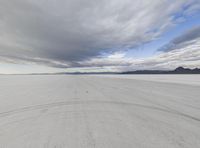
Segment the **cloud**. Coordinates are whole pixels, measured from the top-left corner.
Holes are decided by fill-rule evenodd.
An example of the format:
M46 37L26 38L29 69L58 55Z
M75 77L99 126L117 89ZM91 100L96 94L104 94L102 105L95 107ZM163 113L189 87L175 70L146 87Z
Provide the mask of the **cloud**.
M180 36L174 39L169 43L165 45L158 50L162 51L166 51L165 52L180 48L181 48L188 45L189 44L194 44L192 43L196 41L196 39L200 38L200 26L197 26L189 30Z
M138 46L142 44L156 39L165 31L177 23L180 18L176 17L177 12L182 14L182 16L190 14L200 8L196 6L198 0L176 0L178 1L166 0L161 1L157 0L152 1L146 0L93 0L88 0L84 1L80 0L62 0L58 1L54 0L14 0L10 1L0 1L0 59L2 62L23 63L35 63L55 67L65 68L72 67L82 67L88 61L102 55L102 53L111 53L120 52L130 48ZM112 57L110 57L110 66L112 63Z
M184 47L175 49L167 52L163 52L152 57L140 59L128 58L122 53L115 53L113 57L110 57L94 58L90 60L83 63L83 67L102 67L100 68L104 70L107 69L111 69L111 71L120 71L141 70L153 70L151 69L159 70L174 69L180 66L191 68L194 68L199 67L200 69L200 38L198 38L190 44L188 44Z

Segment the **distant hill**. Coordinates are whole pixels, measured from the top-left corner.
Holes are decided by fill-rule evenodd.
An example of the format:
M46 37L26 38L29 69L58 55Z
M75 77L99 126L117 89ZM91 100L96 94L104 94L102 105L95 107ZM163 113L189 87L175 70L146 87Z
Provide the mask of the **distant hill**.
M128 71L122 72L67 72L51 73L38 73L22 74L0 74L1 75L91 75L106 74L110 75L111 73L111 75L116 74L200 74L200 69L198 68L192 69L180 67L179 67L174 70L145 70Z
M186 68L180 67L179 67L174 70L169 71L165 70L143 70L131 71L123 72L120 74L200 74L200 69L197 68L193 69Z
M197 68L193 69L186 68L180 67L179 67L174 70L138 70L134 71L118 72L77 72L67 73L69 72L63 73L57 73L60 74L74 74L72 75L76 74L78 75L81 74L79 75L88 74L92 74L90 75L97 74L200 74L200 69Z

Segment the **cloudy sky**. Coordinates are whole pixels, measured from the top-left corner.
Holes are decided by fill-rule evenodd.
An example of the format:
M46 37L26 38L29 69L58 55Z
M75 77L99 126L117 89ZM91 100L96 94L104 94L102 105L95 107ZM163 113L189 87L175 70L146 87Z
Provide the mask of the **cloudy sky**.
M200 67L200 0L110 0L9 0L0 0L0 73L29 73L46 72L99 71L120 71L144 69L173 69L179 66L190 67L188 68Z

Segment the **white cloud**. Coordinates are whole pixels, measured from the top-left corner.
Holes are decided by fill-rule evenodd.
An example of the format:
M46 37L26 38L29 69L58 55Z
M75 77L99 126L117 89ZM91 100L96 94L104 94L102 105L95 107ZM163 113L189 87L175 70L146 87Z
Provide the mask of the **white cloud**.
M195 39L191 44L188 44L184 47L175 49L168 52L164 52L149 58L141 59L127 58L124 56L119 56L124 54L122 54L118 55L113 58L108 57L98 58L94 58L84 63L81 64L85 65L82 67L92 65L92 67L101 67L102 69L106 69L113 68L114 71L140 70L153 69L159 70L170 69L174 69L180 66L191 68L194 68L199 67L200 69L200 38Z

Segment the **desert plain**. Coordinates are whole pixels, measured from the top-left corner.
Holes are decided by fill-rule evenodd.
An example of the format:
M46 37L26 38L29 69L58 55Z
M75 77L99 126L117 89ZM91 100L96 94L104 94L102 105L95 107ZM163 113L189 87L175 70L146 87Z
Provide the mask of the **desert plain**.
M0 148L200 148L200 75L0 75Z

